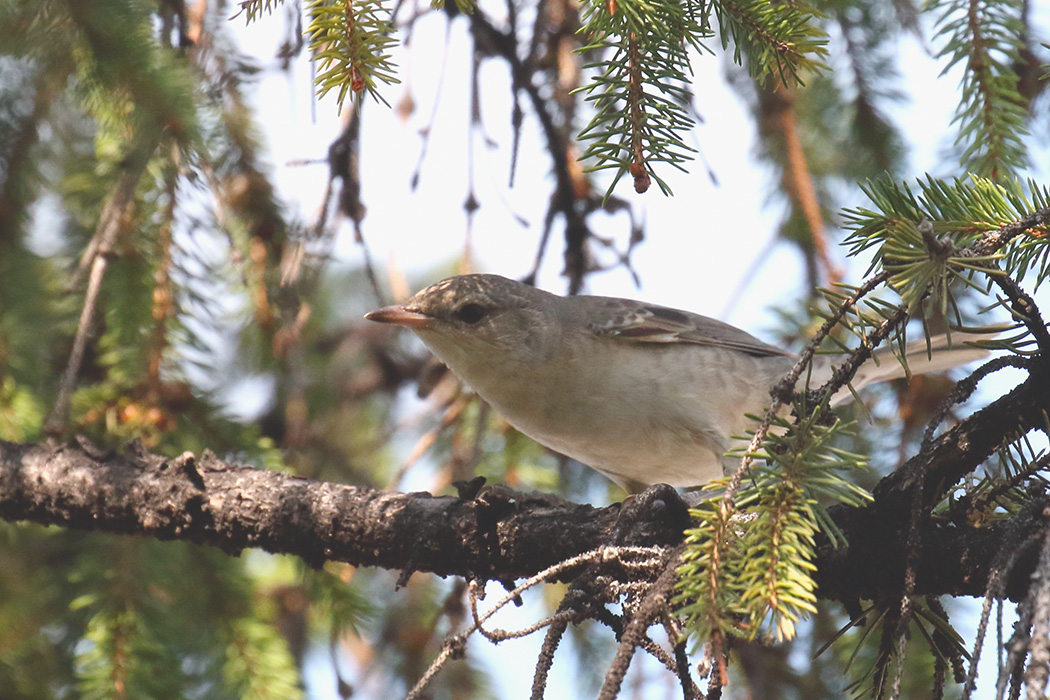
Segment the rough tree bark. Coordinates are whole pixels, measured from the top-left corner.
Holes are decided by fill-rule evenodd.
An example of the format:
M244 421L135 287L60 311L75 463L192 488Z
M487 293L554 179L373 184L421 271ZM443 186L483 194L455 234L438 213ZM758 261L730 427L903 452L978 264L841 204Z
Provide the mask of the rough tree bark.
M228 463L207 452L199 459L188 453L171 459L149 453L134 442L124 454L106 453L83 442L78 446L0 443L0 517L6 520L197 542L235 553L249 547L296 555L317 567L328 558L353 564L506 582L537 573L557 562L606 544L673 545L680 542L688 515L671 487L656 487L624 505L595 508L548 496L518 492L505 487L463 488L458 497L435 497L426 493L401 494L315 481ZM864 508L835 507L833 515L851 545L835 549L825 540L818 549L817 579L822 597L850 601L898 595L904 578L910 521L904 493L922 483L926 498L984 459L1001 444L1005 424L1039 427L1050 404L1050 386L1035 372L1024 384L931 442L917 457L883 480L875 491L875 502ZM982 527L944 519L922 518L911 532L918 549L910 561L918 562L915 594L983 595L998 555L1034 538L1050 518L1050 500L1046 493L1032 493L1027 507L1010 519ZM1037 554L1034 548L1008 572L1006 595L1016 599L1026 592Z

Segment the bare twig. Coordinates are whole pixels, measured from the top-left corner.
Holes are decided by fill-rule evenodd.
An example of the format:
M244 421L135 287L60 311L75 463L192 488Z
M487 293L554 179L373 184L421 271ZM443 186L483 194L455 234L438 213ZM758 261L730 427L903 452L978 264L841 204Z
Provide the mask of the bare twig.
M1028 665L1024 673L1027 700L1045 700L1047 683L1050 678L1050 528L1044 537L1043 546L1038 565L1033 575L1035 582L1029 594L1033 609L1032 622L1032 631L1029 646L1029 658Z
M532 66L522 62L517 53L517 43L495 27L478 7L470 16L473 32L502 58L507 61L514 84L527 95L543 132L555 179L555 189L550 199L548 220L552 222L554 213L560 213L565 219L566 252L565 274L570 278L570 293L577 293L582 286L582 279L586 271L583 250L584 243L591 234L585 218L575 205L577 199L569 164L569 144L564 132L555 122L547 107L547 101L532 80Z
M667 553L663 566L663 571L652 585L625 629L620 641L616 655L607 673L597 700L613 700L618 696L622 683L635 649L641 646L646 631L655 618L662 615L668 604L668 600L677 579L677 570L686 545L682 544Z
M979 382L987 376L1006 367L1014 367L1020 369L1028 369L1029 362L1024 358L1013 355L1005 355L991 360L975 370L968 376L960 380L949 394L942 402L927 425L921 445L920 450L925 449L934 439L937 427L944 419L953 406L967 400L976 389Z
M660 552L660 548L642 547L607 547L603 546L560 562L530 577L510 591L487 612L479 616L476 606L476 600L472 591L471 606L474 622L466 631L446 641L445 648L424 676L409 693L404 700L415 700L436 673L452 656L453 652L449 650L449 643L455 640L460 640L460 647L474 632L479 631L493 642L497 642L530 634L546 626L559 625L570 620L579 613L571 610L560 611L540 622L514 632L500 630L484 631L483 627L486 621L508 604L519 599L522 593L548 580L554 579L560 573L583 564L625 557L640 556L647 559Z
M891 273L884 271L866 282L847 298L841 302L833 314L828 318L803 350L792 369L777 383L771 391L772 401L746 450L740 466L723 495L723 506L732 509L733 499L753 461L753 456L764 439L780 409L793 395L795 387L803 372L809 367L818 346L842 318L851 309L865 296L889 279ZM845 374L836 371L834 378L824 390L834 392L848 381ZM866 350L870 354L871 346L864 346L861 351Z
M904 584L900 600L900 611L892 633L895 637L897 662L890 696L892 700L896 700L900 695L905 663L905 648L908 637L907 631L913 613L912 600L915 589L918 554L921 549L921 538L919 534L919 523L923 513L922 505L923 483L921 481L913 488L912 499L909 510L909 521L906 540L906 562L904 574Z
M1022 321L1032 334L1036 341L1041 352L1045 355L1050 354L1050 333L1033 299L1010 277L1000 274L989 274L989 278L1001 289L1012 302L1012 312Z
M117 240L123 216L133 202L135 190L144 172L149 156L129 159L130 163L112 190L103 208L90 246L90 273L73 346L60 382L58 393L53 407L45 423L44 430L47 435L61 435L68 418L71 399L83 359L94 313L109 257Z
M1002 600L1006 577L1013 568L1022 554L1028 550L1027 542L1011 550L1003 550L1002 555L1009 551L1010 555L1001 566L996 563L992 564L987 587L970 663L963 689L962 700L969 700L975 688L977 671L991 610L992 600ZM1001 639L997 646L1001 652L1002 647ZM1001 636L1001 622L999 630Z
M424 691L431 681L450 659L462 658L465 650L466 640L466 635L457 635L447 639L442 647L442 651L415 685L405 696L404 700L417 700L422 697Z
M536 664L531 691L530 700L542 700L546 688L549 671L553 663L555 653L568 626L569 619L563 618L552 623L547 629ZM562 604L569 598L567 594Z

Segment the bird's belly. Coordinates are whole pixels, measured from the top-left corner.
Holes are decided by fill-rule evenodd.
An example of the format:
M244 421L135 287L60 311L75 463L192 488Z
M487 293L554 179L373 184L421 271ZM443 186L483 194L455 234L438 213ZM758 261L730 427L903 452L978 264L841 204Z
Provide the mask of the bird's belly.
M541 444L590 466L622 486L664 483L677 487L699 486L722 476L725 468L735 461L724 457L725 452L736 445L730 436L744 433L748 425L743 406L735 402L733 413L723 416L714 416L703 401L698 401L696 396L675 396L669 392L657 402L641 400L612 402L597 400L585 392L580 392L572 402L563 396L543 407L535 405L495 404L496 408L512 426Z
M538 442L592 467L620 485L665 483L677 487L698 486L723 475L723 447L711 437L690 432L675 435L666 430L629 430L619 426L611 430L594 430L587 440L580 440L577 436L561 436L557 430L530 429L522 425L521 430Z
M744 413L759 413L769 400L769 386L783 370L767 358L754 359L741 353L676 346L647 348L646 366L638 370L630 346L623 346L628 355L620 358L606 348L600 365L584 352L549 364L554 374L541 376L542 368L467 378L469 383L515 428L546 446L598 470L621 485L642 485L665 483L678 487L700 486L720 476L735 462L723 454L739 443L731 438L744 433L751 425Z

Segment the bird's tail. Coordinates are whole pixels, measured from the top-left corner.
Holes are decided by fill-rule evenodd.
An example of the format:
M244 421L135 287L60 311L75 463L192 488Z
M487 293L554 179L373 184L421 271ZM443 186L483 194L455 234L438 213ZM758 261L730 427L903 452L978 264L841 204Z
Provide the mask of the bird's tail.
M973 345L972 343L994 339L1003 331L999 330L992 332L970 333L954 332L950 343L947 334L932 336L928 344L925 338L906 344L903 359L895 352L896 348L882 347L875 352L873 358L859 368L851 383L854 390L858 391L869 385L906 377L943 371L985 358L990 351ZM815 388L831 377L834 366L844 361L839 356L825 356L825 360L815 367L809 386ZM831 405L835 406L850 401L853 395L848 388L843 388L832 397Z

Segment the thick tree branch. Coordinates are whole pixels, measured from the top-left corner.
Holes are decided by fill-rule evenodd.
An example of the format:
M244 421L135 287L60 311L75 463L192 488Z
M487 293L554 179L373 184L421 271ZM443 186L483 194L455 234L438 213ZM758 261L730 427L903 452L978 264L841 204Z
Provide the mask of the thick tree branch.
M921 487L927 507L940 500L959 479L974 469L1003 445L1032 430L1050 430L1046 417L1050 410L1050 378L1044 359L1036 356L1030 366L1030 375L1023 383L943 434L892 474L881 481L874 491L877 507L882 510L907 512L911 489Z
M426 493L404 494L310 480L227 463L206 452L199 461L188 453L169 460L133 446L127 455L101 454L94 448L53 445L23 445L0 441L0 518L73 528L189 541L215 546L233 554L250 547L300 556L315 566L330 558L359 565L503 580L526 576L613 538L620 544L667 544L681 539L682 520L647 531L645 522L623 535L615 534L620 506L601 509L573 504L552 496L523 493L500 487L485 488L475 498L434 497Z
M236 553L249 546L299 556L316 566L328 558L360 565L505 581L531 575L559 561L606 544L671 545L680 541L684 525L670 487L647 492L628 504L597 509L548 496L519 493L503 487L486 487L474 498L434 497L426 493L402 494L308 480L223 462L207 452L199 461L188 454L169 460L134 447L125 455L101 454L89 447L0 443L0 518L73 528L192 541ZM1046 525L1050 504L1045 495L1034 496L1030 507L1009 521L985 529L926 521L922 526L916 594L982 595L998 552L1015 546ZM905 560L903 531L908 521L877 505L866 509L840 509L835 518L852 546L838 549L822 547L817 562L821 596L843 600L888 596L898 589ZM1026 591L1036 552L1007 572L1006 593L1015 598Z

